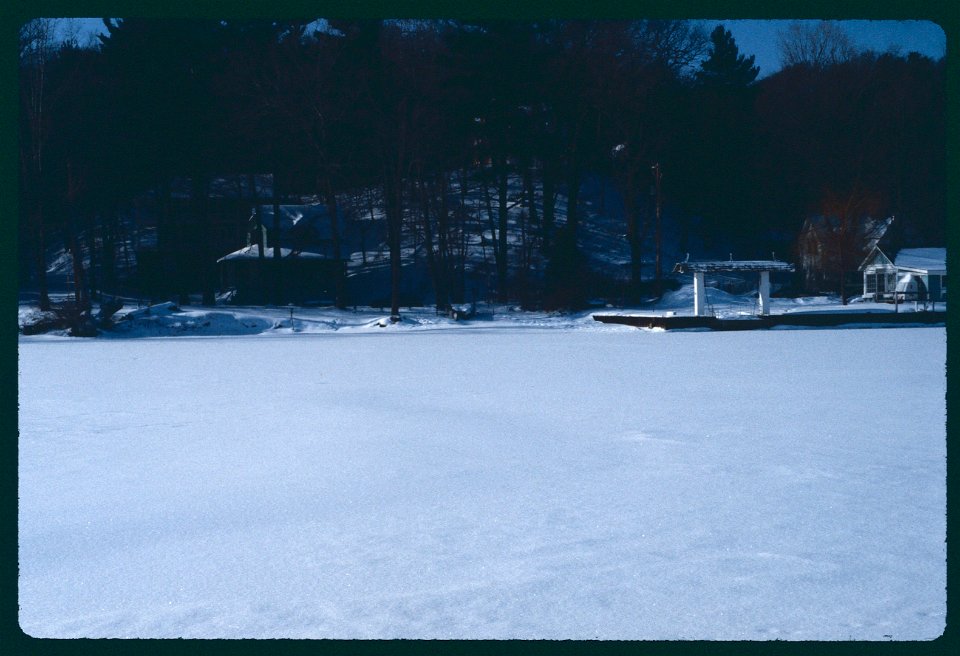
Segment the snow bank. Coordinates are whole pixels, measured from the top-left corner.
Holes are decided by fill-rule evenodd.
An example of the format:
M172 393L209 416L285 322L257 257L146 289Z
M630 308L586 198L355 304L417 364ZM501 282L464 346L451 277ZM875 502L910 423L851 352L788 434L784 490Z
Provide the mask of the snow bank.
M295 307L285 306L278 307L219 305L214 307L196 306L177 307L171 302L149 308L127 305L116 314L113 326L99 334L105 338L177 337L183 336L272 335L310 333L382 331L540 329L611 331L633 330L622 326L594 322L594 313L648 316L661 316L672 312L676 316L693 315L693 289L690 283L674 291L668 291L657 302L631 308L606 308L570 313L521 311L518 306L478 303L475 316L457 321L436 312L432 307L401 308L402 321L395 324L389 321L389 313L382 308L362 307L342 310L330 307ZM892 312L892 304L863 302L843 306L836 296L770 299L773 314L797 312ZM724 319L756 314L758 309L754 293L733 294L714 287L707 290L707 312ZM24 302L18 308L18 319L20 328L43 317L34 303ZM66 337L67 330L49 332L36 338ZM899 312L914 311L914 303L900 304ZM945 309L945 304L937 303L937 310Z
M397 323L390 322L388 313L376 308L345 309L293 307L286 307L186 306L178 308L172 302L147 308L128 305L118 312L112 326L101 331L99 338L211 337L245 335L272 336L339 331L354 332L380 332L436 330L549 329L599 331L622 331L626 327L601 324L593 320L591 311L567 314L539 312L524 312L512 306L480 306L475 316L457 321L430 308L402 308L402 320ZM45 316L32 305L20 305L17 318L21 327ZM20 339L38 339L63 338L68 334L65 330Z

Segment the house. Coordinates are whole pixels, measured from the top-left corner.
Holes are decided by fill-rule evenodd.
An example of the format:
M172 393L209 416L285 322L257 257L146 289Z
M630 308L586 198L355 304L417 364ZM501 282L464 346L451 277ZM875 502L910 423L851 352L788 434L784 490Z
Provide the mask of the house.
M334 302L336 292L336 277L345 271L345 260L327 257L319 253L281 248L281 276L286 299L297 304ZM271 302L273 293L274 247L266 247L262 259L258 244L253 244L218 259L221 292L234 291L233 302L245 304L259 304Z
M815 292L838 289L841 275L844 280L844 290L854 295L859 288L859 282L856 278L855 265L875 249L894 221L894 217L879 219L868 217L843 221L837 217L817 215L806 218L797 239L796 250L798 267L802 275L800 282L806 291Z
M304 205L281 205L278 224L274 222L273 205L261 205L254 208L247 225L247 245L218 259L221 292L234 291L234 301L240 303L259 304L271 301L273 294L274 248L280 247L281 275L285 298L297 303L329 302L335 299L337 278L345 273L346 260L342 246L339 253L335 253L332 222L325 205L320 204ZM343 219L338 217L337 225L342 234Z
M876 245L861 265L860 270L863 274L863 298L880 301L913 300L941 302L946 300L946 248L917 248L901 249L893 261Z
M211 278L216 256L233 249L247 241L251 208L258 200L272 197L272 176L268 174L214 175L205 187L201 203L191 177L174 176L165 187L148 190L134 200L134 217L136 236L134 250L139 290L153 298L161 298L175 291L188 292L200 290L203 281Z

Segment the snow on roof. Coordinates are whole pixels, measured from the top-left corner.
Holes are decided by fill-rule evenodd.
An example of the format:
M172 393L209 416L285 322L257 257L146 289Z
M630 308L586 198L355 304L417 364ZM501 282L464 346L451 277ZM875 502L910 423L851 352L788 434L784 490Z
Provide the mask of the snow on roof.
M216 260L219 262L230 260L242 260L255 259L259 258L259 247L256 243L233 252ZM281 258L294 257L304 259L326 259L322 254L306 251L295 252L288 248L280 248ZM274 256L274 249L268 246L264 251L264 258L269 259Z
M786 262L775 260L749 260L739 261L731 260L725 261L720 260L716 261L682 262L675 264L674 273L729 271L783 271L794 272L794 266Z
M909 249L901 249L898 253L894 262L897 267L927 271L946 271L946 248L911 248Z

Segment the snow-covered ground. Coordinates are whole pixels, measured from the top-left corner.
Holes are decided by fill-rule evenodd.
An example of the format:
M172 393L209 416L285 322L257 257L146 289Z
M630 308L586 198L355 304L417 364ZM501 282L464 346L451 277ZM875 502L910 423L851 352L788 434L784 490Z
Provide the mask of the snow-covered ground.
M511 638L912 640L936 638L945 624L945 328L923 328L684 333L646 331L594 323L587 314L562 317L510 314L458 325L424 311L381 329L374 313L296 310L291 324L282 310L196 309L147 321L128 335L211 335L152 339L75 339L52 336L21 338L19 346L19 618L27 634L45 637Z
M693 285L688 284L667 293L655 302L632 308L598 308L572 313L522 311L517 306L480 303L473 307L476 315L467 320L456 321L430 307L401 308L402 322L389 325L389 309L364 307L343 310L330 307L278 307L221 305L210 307L200 305L177 307L171 302L149 307L128 303L114 317L114 325L100 332L102 338L129 338L183 336L288 335L310 333L429 330L448 329L463 330L515 328L598 330L612 328L599 326L592 316L596 314L646 315L693 315ZM801 312L894 312L894 306L889 303L855 302L843 306L835 296L771 298L771 312L775 314ZM754 315L759 311L753 293L732 294L716 288L708 288L708 312L723 319ZM43 316L33 301L23 301L19 307L19 327L35 322ZM68 330L53 330L39 338L43 339L67 337ZM916 303L899 304L899 312L914 312ZM71 295L62 294L53 298L56 302L71 301ZM945 303L938 303L928 309L945 310Z

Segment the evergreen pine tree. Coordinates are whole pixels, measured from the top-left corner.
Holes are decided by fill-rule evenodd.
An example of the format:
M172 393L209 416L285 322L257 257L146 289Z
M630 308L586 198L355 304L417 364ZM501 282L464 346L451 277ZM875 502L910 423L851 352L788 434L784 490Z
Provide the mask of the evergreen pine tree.
M717 26L710 35L711 45L711 51L709 56L702 64L696 75L698 82L706 86L727 87L745 87L751 84L756 78L759 72L759 67L754 65L755 55L747 57L740 53L732 34L721 25Z

